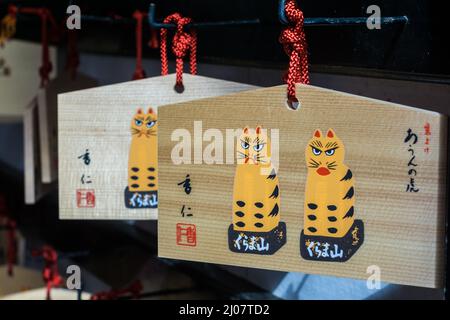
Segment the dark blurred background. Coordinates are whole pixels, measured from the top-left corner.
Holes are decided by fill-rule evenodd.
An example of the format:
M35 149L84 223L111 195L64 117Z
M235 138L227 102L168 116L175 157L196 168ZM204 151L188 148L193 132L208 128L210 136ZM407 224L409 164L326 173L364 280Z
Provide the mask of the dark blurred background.
M127 286L139 277L146 285L146 291L153 292L153 298L242 298L336 299L403 298L438 299L444 298L444 290L418 288L385 284L377 291L368 290L364 281L294 273L287 273L163 259L157 259L156 222L106 221L62 221L58 219L58 200L57 187L34 205L23 205L23 135L22 118L0 121L0 192L6 199L9 214L17 221L19 230L26 242L22 265L41 272L43 261L32 257L30 252L44 244L51 244L61 256L59 267L62 273L67 264L74 263L82 266L86 291L94 292ZM318 17L367 17L366 8L373 3L380 6L382 16L408 16L408 24L382 25L381 30L369 30L365 25L343 26L306 26L312 84L325 87L449 114L450 88L450 55L447 17L448 11L442 2L419 0L357 0L333 1L300 0L299 4L307 18ZM158 21L176 11L193 18L197 22L234 21L259 19L259 23L198 29L198 55L200 75L264 86L279 85L289 60L278 41L278 37L283 26L278 19L278 0L152 0L156 5L156 17ZM67 5L74 4L80 6L83 17L81 29L78 33L78 47L81 53L79 71L97 79L100 86L131 80L135 64L135 22L132 15L135 10L148 11L150 1L137 0L119 1L0 1L0 17L6 15L8 5L50 8L58 23L65 21ZM40 20L34 16L19 14L15 39L40 43ZM151 36L151 29L144 22L143 37L143 63L148 77L160 74L159 49L146 45ZM64 35L58 37L55 33L50 42L58 51L57 70L64 70L67 42ZM29 70L29 74L35 76L39 70ZM0 268L3 263L0 240Z

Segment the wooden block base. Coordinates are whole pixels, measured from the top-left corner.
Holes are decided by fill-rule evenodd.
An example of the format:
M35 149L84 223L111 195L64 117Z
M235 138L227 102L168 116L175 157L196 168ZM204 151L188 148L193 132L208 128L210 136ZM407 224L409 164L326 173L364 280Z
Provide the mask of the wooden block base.
M300 252L302 257L307 260L320 261L344 262L350 259L360 247L364 239L364 226L362 220L355 220L355 222L344 237L340 238L321 236L317 236L305 235L303 229L300 238Z
M124 193L125 197L125 207L128 208L135 209L154 208L158 208L158 200L157 191L135 192L131 192L127 186Z
M249 253L263 255L271 255L278 251L286 242L286 224L280 221L279 225L270 231L266 232L235 231L232 223L229 227L228 236L229 249L233 252L240 253Z

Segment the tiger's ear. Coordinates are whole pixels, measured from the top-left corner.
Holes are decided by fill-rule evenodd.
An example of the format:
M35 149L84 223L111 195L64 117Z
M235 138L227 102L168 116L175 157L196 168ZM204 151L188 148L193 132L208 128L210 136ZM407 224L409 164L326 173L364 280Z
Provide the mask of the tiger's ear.
M150 114L154 114L153 108L149 107L148 112Z
M319 138L322 136L322 133L320 129L316 129L314 133L314 137Z
M249 128L247 125L243 130L244 134L248 134L249 130Z
M137 110L137 114L142 114L143 112L142 108L140 108Z
M331 129L328 129L327 133L327 137L330 138L336 137L335 136L335 135L334 131L330 128Z
M256 129L256 134L260 134L262 129L261 126L257 126Z

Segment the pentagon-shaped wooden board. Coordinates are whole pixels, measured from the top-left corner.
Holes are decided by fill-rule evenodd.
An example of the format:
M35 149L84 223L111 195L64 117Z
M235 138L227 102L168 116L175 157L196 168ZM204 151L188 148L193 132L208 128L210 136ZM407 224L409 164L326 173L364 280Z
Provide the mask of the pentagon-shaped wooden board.
M217 97L163 106L159 110L159 201L158 245L160 257L266 269L368 279L370 275L379 274L382 282L437 288L443 286L445 219L447 132L447 117L437 113L311 86L298 85L297 89L301 107L297 112L286 108L286 86L281 86L254 90ZM235 180L240 168L236 161L208 164L201 160L203 154L221 149L226 159L236 158L234 149L229 156L226 148L219 141L229 139L226 128L243 132L246 125L251 129L261 125L271 135L272 153L277 139L279 148L279 165L276 174L278 189L270 188L271 197L254 203L256 196L268 184L262 180L246 178L245 174ZM172 154L184 154L179 148L184 139L173 139L173 133L180 128L188 130L193 158L180 164L174 164ZM280 205L268 215L277 218L273 234L255 232L254 227L264 227L257 221L249 232L243 226L268 217L262 202L267 201L271 206ZM321 162L320 168L313 163L312 151L322 157L341 154L345 144L345 160L337 158L335 164ZM327 208L310 200L319 199L320 191L330 196L323 199L337 199L339 203L329 203ZM333 182L322 177L333 177L336 163L343 176ZM336 223L345 231L337 238L329 235L342 231L331 226ZM324 224L329 228L321 237L315 235ZM237 146L248 147L246 142L233 138ZM346 252L335 250L334 244L344 247ZM341 207L351 203L353 210L346 206L346 217ZM316 242L333 245L328 250ZM273 247L264 252L265 246L272 241ZM187 174L190 182L187 191L185 182ZM275 173L266 177L275 182ZM207 129L218 129L205 136ZM251 138L250 147L258 148ZM273 134L277 128L278 138ZM342 149L329 150L337 146Z
M39 130L38 107L37 98L34 98L27 106L23 114L24 163L24 200L26 204L34 204L52 189L52 185L42 183L41 160L40 155Z
M181 94L174 91L175 74L167 75L62 94L58 95L58 104L59 208L60 219L126 219L137 220L157 218L157 209L147 208L130 209L125 206L124 193L128 183L128 164L131 136L130 125L138 109L147 110L150 106L157 114L158 106L166 104L222 95L255 88L249 85L204 77L185 74L183 78L185 89Z
M39 69L42 63L42 47L40 43L13 39L5 43L4 48L0 48L0 59L4 62L0 69L0 121L18 122L22 120L22 116L28 104L36 95L41 82L39 73ZM53 79L57 74L57 69L58 65L57 60L57 48L53 46L49 46L49 57L52 64L52 70L50 74L50 79ZM7 74L4 73L8 70Z
M57 178L58 173L57 164L57 158L58 154L57 145L57 94L90 88L97 86L97 81L94 79L82 74L77 74L73 78L70 72L63 72L54 79L50 80L45 88L39 88L37 96L39 120L39 133L42 180L43 183L49 183L54 182Z
M16 293L34 289L41 288L43 284L42 273L40 270L36 270L27 268L20 266L14 266L13 271L13 276L8 276L8 268L5 264L5 266L0 266L0 283L2 284L0 287L0 299L4 299L8 295Z

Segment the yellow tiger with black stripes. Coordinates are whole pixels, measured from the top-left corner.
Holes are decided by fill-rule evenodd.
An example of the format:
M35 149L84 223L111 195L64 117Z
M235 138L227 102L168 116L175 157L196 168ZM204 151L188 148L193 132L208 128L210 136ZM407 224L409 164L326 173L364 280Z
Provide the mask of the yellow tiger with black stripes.
M354 180L352 172L344 163L345 149L343 143L333 130L329 129L325 135L319 130L316 130L306 147L305 152L306 163L308 168L307 180L305 193L304 214L304 231L305 235L314 236L322 236L340 238L345 236L354 223L354 211L355 197Z
M128 170L128 190L131 192L156 192L158 188L157 163L158 154L157 153L157 116L152 108L148 108L147 114L140 107L133 117L131 123L131 132L132 136L129 155Z
M234 181L233 204L233 231L261 232L267 232L272 230L278 226L280 222L280 203L279 180L275 169L271 161L271 143L265 131L259 125L255 129L244 128L237 142L237 163Z

